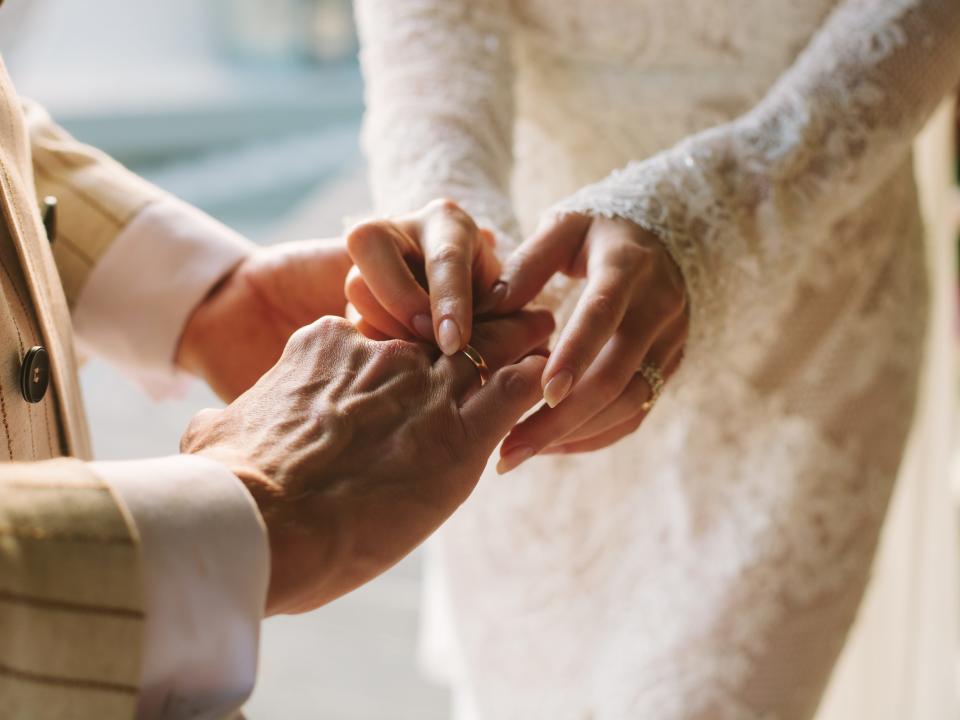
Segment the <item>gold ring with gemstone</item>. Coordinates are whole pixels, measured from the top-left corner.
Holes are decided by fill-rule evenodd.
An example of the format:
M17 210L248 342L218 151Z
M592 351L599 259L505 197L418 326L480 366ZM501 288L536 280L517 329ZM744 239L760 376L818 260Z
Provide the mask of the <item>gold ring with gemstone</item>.
M485 385L491 375L489 367L480 353L472 346L467 344L460 352L467 357L476 368L480 377L481 387Z
M642 363L638 372L644 379L650 387L651 393L650 398L641 405L642 412L649 412L657 401L663 390L665 383L664 377L659 369L654 365L647 363Z

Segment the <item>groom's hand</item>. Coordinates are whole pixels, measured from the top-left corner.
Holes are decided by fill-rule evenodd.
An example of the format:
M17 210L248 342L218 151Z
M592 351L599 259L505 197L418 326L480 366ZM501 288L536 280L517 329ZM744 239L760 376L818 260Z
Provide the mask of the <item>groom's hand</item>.
M343 288L346 275L352 264L343 240L307 240L285 243L258 250L238 265L194 310L186 325L179 344L176 361L180 367L202 378L224 400L229 402L251 386L279 358L288 339L295 330L325 315L344 315L346 303Z
M325 317L293 333L278 363L226 409L201 411L190 424L180 444L183 452L201 453L225 464L246 484L258 504L268 529L271 548L271 578L267 604L268 613L307 611L353 589L393 565L436 529L470 494L495 444L540 397L539 380L545 360L535 355L509 365L542 345L554 327L549 312L525 312L477 325L472 343L496 372L481 389L478 370L462 352L447 358L425 343L369 340L342 318Z

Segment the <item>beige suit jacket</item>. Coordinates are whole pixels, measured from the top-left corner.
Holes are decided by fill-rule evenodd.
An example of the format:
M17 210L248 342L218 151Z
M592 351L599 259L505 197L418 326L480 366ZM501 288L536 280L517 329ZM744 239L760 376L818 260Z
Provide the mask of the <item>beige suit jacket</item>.
M73 140L39 108L18 99L0 59L0 360L0 718L132 717L136 705L143 620L143 606L137 533L123 506L80 459L89 458L89 441L79 389L69 311L92 268L126 222L160 193L101 154ZM34 345L45 345L51 359L51 387L40 403L27 404L20 392L20 365L26 351ZM51 249L40 217L38 199L49 194L59 198L57 238Z

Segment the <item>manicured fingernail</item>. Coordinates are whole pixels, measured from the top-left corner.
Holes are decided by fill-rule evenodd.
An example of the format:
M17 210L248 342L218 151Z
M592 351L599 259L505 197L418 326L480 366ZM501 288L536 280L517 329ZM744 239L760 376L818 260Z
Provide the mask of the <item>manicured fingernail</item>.
M412 317L412 324L417 333L427 340L434 340L432 321L430 316L426 314L418 314Z
M454 354L460 350L461 344L461 334L456 322L449 318L444 318L440 323L438 329L438 344L443 353L449 356Z
M477 309L477 313L484 313L489 312L495 309L501 304L507 293L507 284L502 281L497 281L492 287L489 293Z
M499 474L504 474L514 469L522 463L534 455L533 447L522 445L510 449L502 455L497 464L496 469Z
M566 397L570 390L572 385L573 379L572 373L567 370L561 370L552 377L543 388L543 396L545 401L549 407L554 408Z

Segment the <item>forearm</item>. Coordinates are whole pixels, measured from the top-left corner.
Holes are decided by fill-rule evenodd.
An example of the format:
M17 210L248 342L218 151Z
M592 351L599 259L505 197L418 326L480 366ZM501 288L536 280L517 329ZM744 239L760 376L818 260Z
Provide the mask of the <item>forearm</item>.
M940 100L960 79L960 5L952 0L914 0L892 3L848 0L834 12L795 63L754 110L737 120L694 136L651 159L631 165L561 204L556 212L580 211L628 218L661 236L685 276L692 312L691 345L709 339L711 348L731 335L727 324L745 304L760 302L772 285L788 286L805 265L803 259L821 248L811 238L829 239L831 226L859 205L905 162L913 137ZM711 307L710 321L700 321L700 310Z

